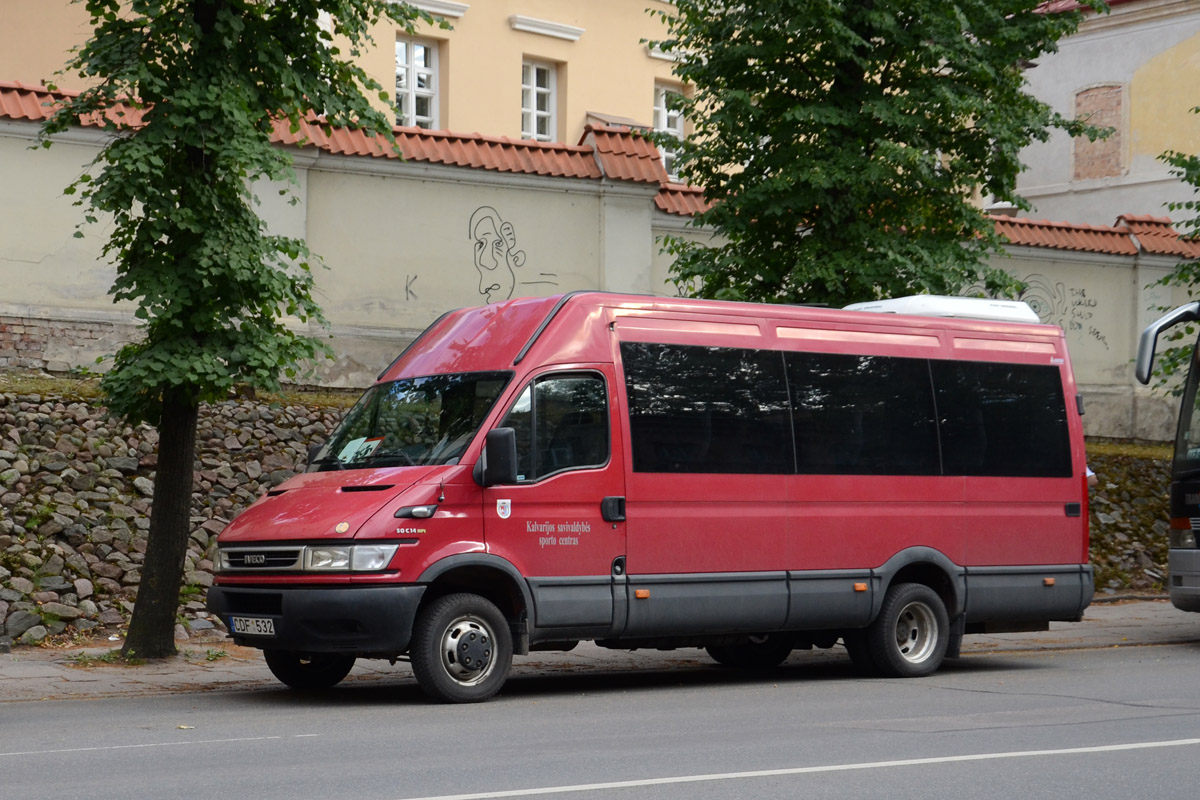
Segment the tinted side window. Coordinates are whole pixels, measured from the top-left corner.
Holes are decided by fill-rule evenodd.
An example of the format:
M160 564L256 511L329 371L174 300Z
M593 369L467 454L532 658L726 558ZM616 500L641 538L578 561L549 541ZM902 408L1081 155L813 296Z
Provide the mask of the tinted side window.
M787 352L786 357L788 382L793 405L798 473L807 474L940 475L936 425L934 419L933 398L927 360L920 359L851 355Z
M946 474L990 476L1068 477L1072 474L1067 418L1059 370L1053 366L975 362L933 361L932 365Z
M572 374L553 376L536 380L524 389L500 426L511 427L516 431L518 458L518 479L535 480L566 469L601 466L608 462L609 454L609 423L605 383L599 375Z
M628 395L634 471L643 472L699 473L792 473L794 468L783 361L779 352L714 347L670 345L622 342L621 347Z

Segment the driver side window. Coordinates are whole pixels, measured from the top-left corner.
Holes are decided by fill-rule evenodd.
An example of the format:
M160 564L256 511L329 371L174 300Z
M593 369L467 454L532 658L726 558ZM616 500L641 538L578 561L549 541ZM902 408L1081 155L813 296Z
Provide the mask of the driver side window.
M516 433L519 481L533 481L567 469L603 466L609 459L609 422L605 381L600 375L575 373L538 378L524 389L500 425L513 428Z

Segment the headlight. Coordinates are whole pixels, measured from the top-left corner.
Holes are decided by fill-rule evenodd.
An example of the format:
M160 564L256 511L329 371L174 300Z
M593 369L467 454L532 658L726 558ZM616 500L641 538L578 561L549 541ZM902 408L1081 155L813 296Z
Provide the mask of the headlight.
M364 572L369 571L379 571L386 568L398 548L397 544L373 544L369 545L325 546L310 546L305 549L304 569L310 571Z
M386 568L398 548L397 544L379 544L377 545L356 545L351 548L351 570L356 571L378 571Z
M350 569L351 561L351 546L311 546L306 548L304 569L314 571L346 571Z
M1173 549L1196 549L1197 545L1194 531L1190 529L1176 529L1174 528L1169 531L1169 547Z

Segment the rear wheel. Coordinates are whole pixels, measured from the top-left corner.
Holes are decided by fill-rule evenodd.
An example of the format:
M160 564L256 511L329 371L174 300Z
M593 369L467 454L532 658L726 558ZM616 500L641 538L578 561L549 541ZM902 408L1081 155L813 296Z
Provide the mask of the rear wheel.
M280 650L264 650L263 655L269 669L276 678L289 687L300 690L311 691L331 688L343 680L353 668L355 661L353 656L338 654L304 654Z
M712 646L705 648L709 655L719 664L733 668L750 669L765 669L777 666L789 656L793 649L793 642L791 638L777 634L751 637L747 643L738 645Z
M409 655L415 677L422 690L436 700L455 703L478 702L489 699L500 690L507 678L513 653L512 638L506 619L496 606L485 598L470 593L456 593L439 598L420 611L415 623Z
M873 661L881 674L891 677L919 677L931 674L939 668L945 656L949 639L949 622L944 603L932 589L922 584L905 583L892 586L887 591L878 617L866 630L866 640Z

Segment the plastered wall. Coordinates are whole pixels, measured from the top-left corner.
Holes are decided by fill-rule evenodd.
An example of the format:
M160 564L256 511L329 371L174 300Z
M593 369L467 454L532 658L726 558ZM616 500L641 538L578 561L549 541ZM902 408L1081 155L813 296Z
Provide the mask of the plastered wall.
M330 155L298 152L298 185L292 188L293 204L273 187L261 193L263 214L272 230L305 238L326 265L316 272L317 294L332 327L327 331L336 359L321 366L314 380L334 386L363 387L421 330L444 311L525 295L551 295L585 288L671 295L677 290L669 281L670 257L661 251L660 237L671 232L705 240L708 235L655 208L655 187L617 182L502 174L483 170ZM106 294L114 272L101 256L105 230L104 221L74 237L80 211L60 192L95 154L98 141L81 134L48 150L30 150L34 126L0 122L0 171L17 177L0 196L0 366L63 369L88 366L136 334L130 307L114 306ZM1152 283L1172 268L1172 260L1109 256L1016 246L1000 264L1030 284L1024 297L1046 322L1063 326L1086 405L1085 430L1092 436L1164 439L1170 436L1175 403L1135 385L1131 367L1140 330L1176 297Z

